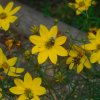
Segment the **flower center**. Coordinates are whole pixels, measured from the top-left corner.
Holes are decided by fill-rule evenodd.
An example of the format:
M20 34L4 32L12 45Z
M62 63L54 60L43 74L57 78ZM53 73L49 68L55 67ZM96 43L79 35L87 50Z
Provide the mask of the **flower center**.
M85 6L85 5L84 1L80 1L82 2L79 2L79 7L81 7Z
M80 62L80 57L75 57L74 60L75 65L79 64Z
M6 13L0 13L0 19L4 19L8 16L7 15Z
M25 94L27 98L28 96L29 100L33 98L33 94L31 90L32 89L25 89Z
M54 46L55 42L55 40L52 36L49 41L47 41L45 45L47 49L53 48L51 47Z
M3 69L8 69L8 67L9 67L7 63L3 63L2 66Z
M98 44L97 47L98 50L100 50L100 44Z
M96 31L94 30L91 32L96 35Z

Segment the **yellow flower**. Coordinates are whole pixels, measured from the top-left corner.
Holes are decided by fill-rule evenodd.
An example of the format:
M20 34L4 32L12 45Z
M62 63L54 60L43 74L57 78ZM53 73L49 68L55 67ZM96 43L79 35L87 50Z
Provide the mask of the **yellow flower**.
M0 87L0 100L2 97L2 89Z
M92 4L92 0L75 0L75 3L69 3L70 8L71 7L74 7L76 10L76 14L78 15L82 13L84 11L88 10L88 9L91 5Z
M90 43L82 45L83 49L85 49L91 51L92 51L90 59L91 63L96 63L97 61L100 65L100 29L98 29L96 33L96 34L91 33L91 34L88 35L88 36Z
M18 99L16 100L40 100L39 97L40 96L45 94L46 93L46 89L45 88L41 86L41 80L42 82L41 78L38 77L32 80L32 78L30 74L28 73L26 73L24 77L24 81L20 79L17 79L19 78L14 79L14 84L15 82L16 86L10 88L9 91L13 93L13 94L20 95Z
M14 16L15 13L19 11L21 7L19 6L12 10L14 4L15 3L12 2L8 3L8 4L4 9L0 4L0 28L1 28L6 31L9 29L10 25L10 23L14 23L17 18L18 17Z
M63 36L57 37L57 30L58 32L57 26L53 26L49 31L46 27L47 26L41 25L40 26L40 31L39 29L40 35L41 36L33 35L29 37L31 38L29 38L32 43L36 45L32 48L32 54L38 53L39 51L38 58L38 63L40 64L44 63L47 59L49 57L52 63L56 64L57 60L57 55L62 56L67 56L67 54L68 54L66 49L64 49L61 45L65 43L67 38L68 37Z
M66 62L66 64L70 65L69 66L69 69L71 69L75 66L77 69L77 73L80 73L83 69L85 67L89 69L91 68L91 65L86 55L85 56L85 52L81 49L83 48L77 47L79 46L74 45L72 50L69 51L69 56Z
M0 68L1 68L5 71L3 72L10 76L20 76L18 75L24 71L24 68L20 68L12 67L16 64L17 60L17 57L15 57L8 59L7 58L4 54L1 48L0 49Z

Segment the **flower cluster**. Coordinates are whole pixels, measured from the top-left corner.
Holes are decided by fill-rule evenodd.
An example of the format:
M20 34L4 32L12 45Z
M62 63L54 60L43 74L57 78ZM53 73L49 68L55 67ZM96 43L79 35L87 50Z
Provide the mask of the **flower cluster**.
M66 49L66 44L64 47L63 44L65 44L68 37L63 35L64 36L58 35L58 33L59 29L58 29L57 25L53 25L49 30L45 25L41 24L39 29L37 26L32 27L31 31L35 33L29 37L29 39L32 44L32 48L31 53L28 49L24 54L24 56L28 59L29 59L31 54L36 54L38 63L37 65L40 65L46 63L46 62L52 65L59 65L59 59L62 60L62 58L65 58L66 63L65 61L66 68L67 70L67 65L70 70L74 68L79 75L84 69L85 68L89 69L92 68L92 63L96 63L100 64L100 28L98 28L90 29L90 32L88 32L88 39L89 43L84 43L80 45L76 44L74 44L69 48ZM8 78L12 78L14 81L15 86L12 86L12 84L8 87L6 87L12 94L17 95L17 100L40 100L40 96L46 94L46 88L40 84L42 84L42 79L43 78L39 77L43 75L35 74L40 76L33 79L32 78L32 77L27 71L24 76L24 80L22 80L20 76L21 76L22 72L24 72L24 68L21 68L18 66L16 64L18 60L18 57L14 57L10 58L6 55L0 47L0 76L1 74L1 73ZM17 18L14 14L19 11L21 7L19 6L13 9L12 9L14 4L15 3L11 2L5 7L5 10L0 4L0 28L5 31L9 30L11 22L12 23L14 23ZM73 6L76 10L76 14L78 15L85 11L91 6L92 2L92 0L75 0L75 3L69 3L69 6ZM59 71L55 74L56 82L62 82L65 78L66 77L62 75L64 74L58 70L56 71ZM5 43L9 50L12 48L14 40L12 39L8 39ZM4 100L2 98L2 96L3 88L0 87L0 99ZM3 78L0 79L3 81Z

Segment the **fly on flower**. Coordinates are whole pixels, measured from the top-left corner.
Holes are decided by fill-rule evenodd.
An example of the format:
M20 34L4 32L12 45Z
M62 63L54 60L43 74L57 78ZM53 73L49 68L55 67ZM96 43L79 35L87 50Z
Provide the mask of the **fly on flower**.
M13 94L20 95L17 100L40 100L39 96L46 94L46 89L45 88L41 86L42 81L40 77L38 77L32 80L32 78L30 74L28 73L26 73L24 77L24 81L18 78L14 79L14 84L15 82L16 86L10 88L9 91L13 93Z
M65 49L60 45L63 45L66 41L67 37L65 36L63 36L57 37L58 30L57 26L53 26L49 31L46 26L42 25L40 25L40 31L39 29L40 35L41 36L35 35L31 35L29 38L30 41L34 44L36 45L32 48L32 54L34 54L38 53L38 63L40 64L44 63L47 59L49 56L49 58L53 64L56 64L57 60L57 55L62 56L67 56L67 54L68 54L66 49Z
M10 25L10 24L15 22L17 18L14 14L18 12L19 11L21 7L19 6L13 9L12 9L14 5L13 1L12 3L11 1L10 4L9 2L5 8L3 8L0 4L0 28L1 28L6 31L9 29Z

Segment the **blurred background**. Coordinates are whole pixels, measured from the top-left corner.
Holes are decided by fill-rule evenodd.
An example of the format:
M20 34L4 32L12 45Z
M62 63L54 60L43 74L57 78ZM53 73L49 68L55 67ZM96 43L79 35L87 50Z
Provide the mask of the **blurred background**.
M45 16L50 16L57 19L62 21L70 25L79 29L83 31L89 31L87 30L91 27L100 27L100 0L95 0L96 2L96 4L90 7L88 11L89 18L90 17L92 18L88 19L87 20L86 15L82 15L76 16L76 14L74 10L69 7L68 6L68 2L75 2L75 0L17 0L19 1L26 4L35 9L42 12ZM88 26L87 24L88 21Z

